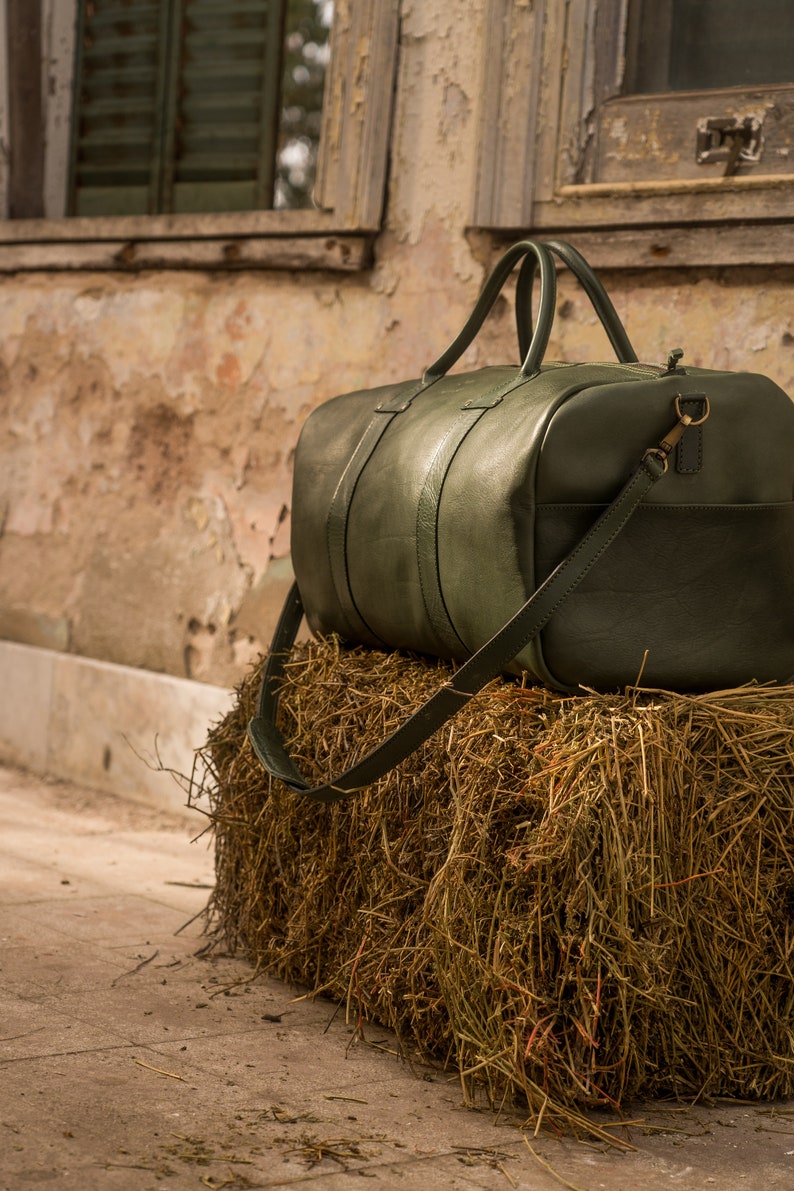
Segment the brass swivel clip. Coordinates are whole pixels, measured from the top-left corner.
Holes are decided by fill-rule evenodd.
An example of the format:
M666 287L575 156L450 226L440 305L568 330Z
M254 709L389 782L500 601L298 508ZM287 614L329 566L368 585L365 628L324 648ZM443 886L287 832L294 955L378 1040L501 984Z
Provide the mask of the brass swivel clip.
M674 400L674 405L678 420L669 432L662 438L657 446L646 450L644 458L654 454L662 462L664 473L668 470L670 455L688 427L698 426L706 421L710 413L710 404L708 398L703 394L687 394L686 400L697 399L702 405L703 412L700 417L696 418L684 412L681 403L683 395L677 394Z

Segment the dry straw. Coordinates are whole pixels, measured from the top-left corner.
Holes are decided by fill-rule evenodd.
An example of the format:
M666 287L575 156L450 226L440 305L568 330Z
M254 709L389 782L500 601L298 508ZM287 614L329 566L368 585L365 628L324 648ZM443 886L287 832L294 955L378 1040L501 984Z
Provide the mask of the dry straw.
M794 688L747 688L695 696L632 689L617 695L566 696L501 680L493 683L426 745L378 784L333 807L315 804L265 777L244 735L259 683L259 666L242 683L234 709L211 733L205 749L218 880L211 904L211 927L233 949L243 951L258 969L346 1000L354 1020L388 1024L409 1048L456 1066L468 1097L484 1092L493 1106L519 1098L552 1129L575 1123L592 1130L581 1111L646 1095L776 1097L794 1093L794 798ZM396 726L451 673L443 664L356 648L344 650L330 639L294 651L283 694L282 725L306 775L319 779L344 768Z

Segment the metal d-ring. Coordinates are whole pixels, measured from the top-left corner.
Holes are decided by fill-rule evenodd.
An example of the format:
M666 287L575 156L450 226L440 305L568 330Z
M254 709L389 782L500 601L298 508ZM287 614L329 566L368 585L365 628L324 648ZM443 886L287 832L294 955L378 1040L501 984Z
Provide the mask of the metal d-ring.
M675 411L680 421L686 421L686 426L698 426L705 422L709 416L710 412L710 403L708 397L702 394L697 394L697 398L703 402L704 411L701 417L697 419L693 419L691 415L685 414L682 409L680 404L683 399L691 400L694 395L677 394L674 399Z

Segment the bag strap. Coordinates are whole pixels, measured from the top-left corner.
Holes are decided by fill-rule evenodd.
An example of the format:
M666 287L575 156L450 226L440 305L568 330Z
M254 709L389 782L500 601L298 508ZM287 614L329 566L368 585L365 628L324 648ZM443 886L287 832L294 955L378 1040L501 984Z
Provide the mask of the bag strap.
M248 725L249 740L266 770L294 791L319 802L335 802L378 780L423 743L467 703L469 699L500 673L536 636L621 532L650 489L667 470L667 458L687 424L680 419L659 445L648 449L617 496L576 546L510 620L455 673L451 680L437 691L395 731L359 761L330 781L314 786L304 778L289 755L276 722L280 687L304 611L297 584L293 585L285 603L264 669L256 713Z
M637 362L638 358L612 302L598 277L582 254L568 242L553 239L541 241L546 250L554 253L567 265L587 294L620 362L631 363ZM516 286L515 311L520 357L525 358L528 353L533 332L532 297L536 268L535 258L529 255L523 260ZM539 324L544 319L542 310L539 315Z
M539 372L553 324L556 302L556 272L553 260L543 241L523 240L512 245L497 262L483 287L476 303L463 328L438 359L425 370L422 385L427 386L446 374L473 341L518 261L526 258L525 263L531 260L530 296L536 268L540 274L539 316L535 328L529 323L525 334L518 333L522 360L521 375L528 378ZM528 315L531 321L531 303Z

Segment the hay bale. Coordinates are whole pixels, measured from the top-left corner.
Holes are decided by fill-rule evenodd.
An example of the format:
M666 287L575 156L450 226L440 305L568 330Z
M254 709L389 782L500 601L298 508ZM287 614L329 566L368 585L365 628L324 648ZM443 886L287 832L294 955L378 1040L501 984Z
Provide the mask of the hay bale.
M378 785L332 807L314 804L265 777L244 736L261 676L257 666L239 688L235 708L210 734L203 757L210 767L211 818L217 845L217 885L211 905L212 928L260 970L346 1000L355 1016L387 1025L427 1056L456 1064L469 1096L481 1088L495 1106L518 1095L552 1126L579 1121L582 1108L646 1096L774 1098L794 1093L794 831L794 687L742 689L695 696L632 689L620 694L571 697L502 680L492 683L442 731ZM396 726L451 673L444 664L355 648L344 651L333 639L297 649L287 670L281 723L304 772L319 779L344 768Z

